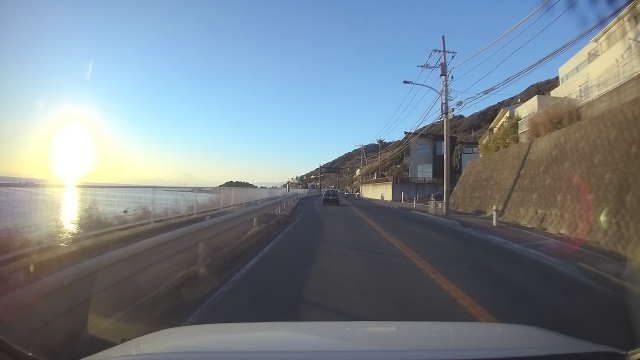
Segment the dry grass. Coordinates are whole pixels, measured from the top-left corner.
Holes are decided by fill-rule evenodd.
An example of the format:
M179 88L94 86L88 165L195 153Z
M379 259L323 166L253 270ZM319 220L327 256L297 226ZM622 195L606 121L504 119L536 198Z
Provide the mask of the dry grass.
M530 127L530 136L533 138L544 136L550 133L568 126L581 120L579 108L574 104L560 103L543 110L538 113L529 121Z

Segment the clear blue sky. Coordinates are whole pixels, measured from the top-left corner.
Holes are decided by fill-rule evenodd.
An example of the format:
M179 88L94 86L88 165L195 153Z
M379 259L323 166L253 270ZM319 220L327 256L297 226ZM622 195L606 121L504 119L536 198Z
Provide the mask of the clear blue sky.
M356 144L373 142L408 90L402 79L415 79L417 68L432 48L440 47L440 35L446 35L449 48L459 52L455 62L465 59L539 5L541 1L297 1L153 1L1 1L0 6L0 79L0 149L4 161L20 155L31 132L39 126L38 110L58 104L77 104L90 107L100 114L102 123L120 143L130 144L122 161L135 156L158 167L150 177L123 174L104 181L216 184L229 178L257 182L280 182L288 177L299 175L354 148ZM576 11L570 11L469 92L482 90L564 43L609 9L605 2L579 1ZM454 96L565 9L569 1L563 0L516 40L469 75L453 80ZM557 75L557 67L580 48L577 47L475 107L469 113L522 90L531 83ZM401 119L394 131L381 134L388 140L400 138L403 130L412 128L433 96L429 94ZM13 167L0 168L0 175L32 175L24 165L19 172ZM437 87L439 79L433 75L424 81ZM472 61L459 72L459 76L477 64ZM486 56L499 48L503 41L486 52Z

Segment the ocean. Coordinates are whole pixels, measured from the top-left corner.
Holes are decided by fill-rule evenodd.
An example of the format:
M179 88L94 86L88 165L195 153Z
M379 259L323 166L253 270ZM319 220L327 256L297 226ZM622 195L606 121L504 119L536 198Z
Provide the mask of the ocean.
M66 245L72 242L75 236L130 223L190 213L280 195L283 189L203 188L129 187L97 185L65 187L53 186L36 186L34 179L25 179L10 181L0 176L0 252L5 252L21 248L52 244Z

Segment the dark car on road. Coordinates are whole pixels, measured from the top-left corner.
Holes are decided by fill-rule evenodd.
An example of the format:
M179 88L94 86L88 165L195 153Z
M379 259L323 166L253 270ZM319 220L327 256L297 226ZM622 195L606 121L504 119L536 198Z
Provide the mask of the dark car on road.
M338 206L339 206L339 196L337 191L335 190L326 190L323 194L322 200L322 204L325 205L332 203Z

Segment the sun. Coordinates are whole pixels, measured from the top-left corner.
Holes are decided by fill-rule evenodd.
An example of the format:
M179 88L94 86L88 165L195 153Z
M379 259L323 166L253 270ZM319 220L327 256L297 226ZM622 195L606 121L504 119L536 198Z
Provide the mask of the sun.
M94 146L90 131L86 126L81 123L76 122L66 124L54 135L51 152L51 165L55 176L67 185L73 185L83 176L92 169L94 162Z

